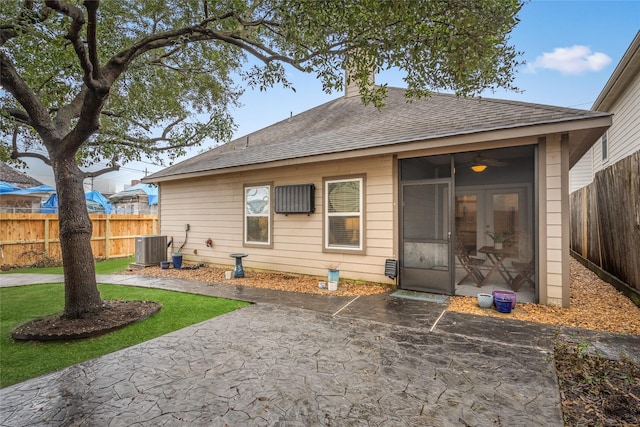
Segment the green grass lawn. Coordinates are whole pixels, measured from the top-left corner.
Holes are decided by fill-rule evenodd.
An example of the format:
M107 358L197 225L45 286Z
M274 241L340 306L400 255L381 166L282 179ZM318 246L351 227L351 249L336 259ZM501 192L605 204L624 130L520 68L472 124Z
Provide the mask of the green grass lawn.
M96 274L112 274L126 269L129 265L135 261L135 257L127 257L125 258L113 258L101 261L95 263L96 270ZM30 268L18 269L14 269L2 272L0 274L13 274L17 273L42 274L63 274L63 269L61 265L56 267Z
M15 287L0 288L0 387L5 387L32 378L148 340L176 330L249 305L244 302L157 289L152 289L113 285L98 285L103 299L139 300L154 301L163 305L160 312L141 322L133 324L114 332L95 338L63 342L14 342L10 336L13 329L29 320L61 313L64 306L64 291L63 284L44 284Z

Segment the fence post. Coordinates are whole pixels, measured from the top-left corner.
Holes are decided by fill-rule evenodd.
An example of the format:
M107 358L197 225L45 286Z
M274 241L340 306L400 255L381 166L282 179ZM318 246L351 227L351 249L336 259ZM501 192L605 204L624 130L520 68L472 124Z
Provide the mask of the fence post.
M44 231L44 247L45 257L49 258L49 250L50 230L50 222L49 218L45 218Z
M105 221L105 258L108 259L110 258L110 239L111 235L110 226L110 218L107 214Z
M583 195L582 200L582 254L583 258L588 259L588 214L587 210L588 206L588 196L587 187L585 186L582 190Z

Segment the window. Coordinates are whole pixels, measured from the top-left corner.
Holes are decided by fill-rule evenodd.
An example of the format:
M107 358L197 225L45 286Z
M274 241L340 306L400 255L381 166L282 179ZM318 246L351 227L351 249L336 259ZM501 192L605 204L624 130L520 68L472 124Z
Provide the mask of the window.
M260 186L248 186L244 188L245 226L244 244L253 245L271 245L271 211L270 207L271 197L271 185L262 185Z
M350 250L363 250L363 190L364 178L360 177L351 179L325 180L325 242L325 249Z
M605 162L608 158L608 131L606 131L603 135L601 139L601 141L602 161Z

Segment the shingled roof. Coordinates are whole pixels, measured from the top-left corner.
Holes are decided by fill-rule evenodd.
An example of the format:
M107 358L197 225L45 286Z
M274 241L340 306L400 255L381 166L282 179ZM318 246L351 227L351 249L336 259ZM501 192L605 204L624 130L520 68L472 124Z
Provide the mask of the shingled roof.
M12 168L4 163L0 162L0 180L14 185L18 187L23 188L35 187L44 184L26 174Z
M364 107L359 97L341 97L183 161L147 177L145 181L158 181L242 166L259 165L277 161L361 150L387 146L396 146L401 151L399 144L497 130L590 119L610 115L606 113L505 100L482 98L462 98L446 94L434 94L429 97L410 102L405 98L403 89L389 88L385 107L379 110L372 106Z

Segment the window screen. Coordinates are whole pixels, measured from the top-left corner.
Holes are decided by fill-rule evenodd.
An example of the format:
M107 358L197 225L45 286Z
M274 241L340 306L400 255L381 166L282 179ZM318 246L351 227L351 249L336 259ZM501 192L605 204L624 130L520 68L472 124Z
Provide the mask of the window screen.
M270 244L270 186L265 186L245 187L245 243L250 244Z
M363 201L362 192L363 178L326 181L325 186L326 220L326 247L340 249L362 249L362 199Z

